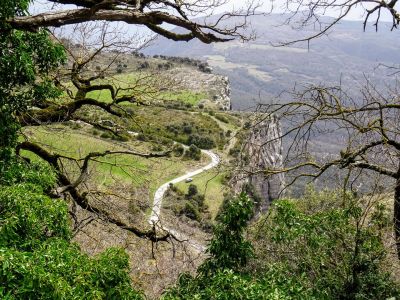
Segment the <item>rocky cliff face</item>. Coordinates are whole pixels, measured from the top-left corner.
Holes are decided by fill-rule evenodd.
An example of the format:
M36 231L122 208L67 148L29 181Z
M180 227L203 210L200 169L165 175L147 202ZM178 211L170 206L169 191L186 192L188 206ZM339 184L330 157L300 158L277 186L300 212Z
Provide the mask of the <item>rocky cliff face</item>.
M230 96L231 92L229 78L225 76L218 75L214 75L214 81L215 81L214 85L215 93L213 97L213 101L220 109L225 110L231 110L232 107L231 102Z
M253 194L253 198L259 201L256 206L258 214L267 210L271 202L275 199L279 198L284 185L284 174L278 174L266 177L263 171L267 169L277 169L282 168L283 164L282 147L280 123L277 118L274 118L256 122L256 125L252 126L242 148L242 154L231 183L235 193L239 193L245 188Z

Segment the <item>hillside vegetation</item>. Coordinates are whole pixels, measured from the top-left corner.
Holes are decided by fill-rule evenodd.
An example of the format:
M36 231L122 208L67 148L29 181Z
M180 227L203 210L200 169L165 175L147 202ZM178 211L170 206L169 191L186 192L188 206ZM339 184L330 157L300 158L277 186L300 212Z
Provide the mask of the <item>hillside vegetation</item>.
M229 13L212 16L230 1L135 1L49 0L44 3L33 0L4 0L0 6L0 298L5 300L46 299L66 300L79 299L210 299L221 300L252 299L326 299L351 300L400 298L400 148L398 119L400 107L396 90L379 91L383 85L367 86L358 93L347 93L340 87L322 87L319 82L331 83L342 67L346 84L354 88L352 75L360 77L369 69L377 54L386 56L381 63L394 63L396 43L390 40L385 46L368 33L366 42L354 36L352 22L337 24L354 6L361 7L365 0L340 4L321 1L310 3L287 1L287 9L296 8L286 24L273 31L272 21L282 21L282 16L259 14L259 2L247 1L241 9L238 1ZM299 22L305 34L313 34L318 24L329 23L306 42L328 33L329 24L339 26L333 37L340 43L327 44L323 38L314 48L298 46L276 48L268 42L281 38L298 39L298 33L287 33L289 22ZM230 79L214 70L232 75L236 94L246 107L257 97L268 102L272 96L296 82L319 83L263 106L262 112L232 112ZM378 27L381 9L393 16L392 30L398 27L400 15L394 2L369 2L373 10L366 10L365 25L371 14L379 13L374 26ZM145 55L139 51L154 43L169 55ZM263 29L264 37L254 42L248 21ZM173 47L144 35L147 30L175 42ZM320 18L319 11L330 7L337 9L338 18ZM139 29L133 35L121 25L121 21ZM383 83L391 84L396 79L393 75ZM377 70L371 77L383 79ZM374 54L361 52L368 47Z

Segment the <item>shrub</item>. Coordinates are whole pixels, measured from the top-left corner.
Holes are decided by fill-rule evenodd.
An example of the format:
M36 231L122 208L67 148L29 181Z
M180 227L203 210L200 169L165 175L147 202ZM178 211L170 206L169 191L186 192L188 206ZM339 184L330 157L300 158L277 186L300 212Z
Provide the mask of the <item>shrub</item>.
M82 127L82 125L76 122L71 122L70 124L70 128L76 130L81 129Z
M385 299L400 295L400 288L390 279L390 275L382 266L386 256L385 249L381 238L382 230L380 219L381 214L365 214L374 210L371 205L366 211L351 193L328 191L318 193L312 190L308 190L303 201L283 200L275 202L269 217L261 222L262 226L256 229L258 233L255 240L258 258L254 265L254 269L258 269L261 273L272 268L278 264L281 268L282 276L291 277L311 289L316 299ZM365 218L369 219L368 225L362 223ZM265 253L265 245L270 250Z
M177 192L178 190L176 186L174 184L170 183L169 185L169 189L174 192Z
M218 222L213 231L213 237L207 249L210 256L203 264L200 268L201 272L206 275L220 270L227 269L237 270L240 268L245 266L249 258L253 257L253 249L250 243L243 236L247 223L253 215L253 202L243 193L237 197L228 202L225 208L217 219Z
M99 136L102 138L111 138L113 136L110 132L106 131L104 132Z
M130 136L127 134L119 134L117 135L111 135L111 137L112 139L117 141L126 142L130 140Z
M229 121L227 117L221 114L215 114L215 118L224 123L229 123Z
M200 221L201 219L200 214L197 207L190 202L186 202L184 207L181 212L181 214L183 214L189 218L193 220Z
M215 147L215 143L214 140L207 136L191 135L188 137L187 144L191 145L192 144L202 149L211 149Z
M196 205L198 206L201 211L204 211L206 208L206 206L204 202L205 200L205 196L201 194L195 194L195 195L191 197L191 198Z
M241 149L240 148L235 146L236 147L231 148L229 151L229 155L230 155L236 158L237 157L238 157L241 151Z
M142 141L148 141L149 139L148 135L147 135L143 133L140 133L136 136L137 140Z
M186 195L187 198L190 199L197 194L198 194L198 189L196 185L192 184L190 184L188 188L188 193Z
M251 122L250 121L246 121L243 126L244 129L249 129L251 126Z
M183 132L186 134L191 134L193 131L193 129L191 125L184 125L183 128Z
M201 150L195 145L190 145L189 149L185 152L185 157L196 160L200 160L201 158Z
M185 151L183 146L180 144L176 144L173 149L173 152L176 157L179 157L183 155L184 151Z
M232 201L227 201L214 229L214 234L207 251L210 255L199 269L200 273L196 277L186 274L181 275L177 285L165 293L164 299L291 299L397 299L400 295L400 286L390 278L390 274L381 266L385 259L385 252L380 231L391 223L386 220L387 214L382 211L382 206L378 205L374 208L369 204L364 208L350 193L343 196L343 192L309 192L303 201L283 200L276 201L267 217L259 221L254 228L254 242L257 258L254 259L252 247L243 237L243 232L252 213L252 205L248 198L243 198L243 194ZM366 217L365 211L375 210ZM360 220L367 221L364 226Z
M153 144L151 150L157 152L159 152L163 151L163 147L161 145L157 144Z
M128 273L128 255L121 249L111 248L93 258L81 252L77 244L71 243L71 235L67 203L61 199L51 199L42 193L55 184L55 173L47 167L39 165L30 165L16 160L13 165L5 169L0 179L0 280L1 284L0 293L0 299L142 299L143 297L131 287L131 280Z
M218 223L214 228L213 233L213 237L206 251L211 255L199 268L200 274L194 278L190 275L184 274L180 276L177 286L169 290L164 296L165 299L286 299L284 298L268 297L267 288L271 283L263 284L257 280L253 280L250 276L235 272L247 263L248 259L253 256L252 248L249 242L244 239L243 234L248 222L252 215L252 202L246 195L242 194L228 203L224 211L218 219ZM275 290L275 285L270 290Z

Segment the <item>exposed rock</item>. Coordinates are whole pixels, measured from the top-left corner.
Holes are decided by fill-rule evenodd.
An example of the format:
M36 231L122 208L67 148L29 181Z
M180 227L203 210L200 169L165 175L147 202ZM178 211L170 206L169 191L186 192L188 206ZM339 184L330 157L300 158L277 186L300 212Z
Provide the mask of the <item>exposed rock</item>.
M280 197L284 184L284 174L278 174L267 177L263 171L267 169L277 169L282 168L283 164L281 133L280 123L276 117L260 121L251 127L249 134L242 148L242 158L239 163L231 184L235 193L239 193L246 188L251 188L254 198L260 200L257 204L257 215L266 211L272 201Z
M175 79L176 81L182 89L186 89L195 92L205 92L211 98L202 100L201 103L206 104L209 102L213 104L213 106L221 110L231 110L231 101L230 97L231 91L229 78L225 76L209 73L202 72L193 68L183 67L175 68L169 71L169 76Z

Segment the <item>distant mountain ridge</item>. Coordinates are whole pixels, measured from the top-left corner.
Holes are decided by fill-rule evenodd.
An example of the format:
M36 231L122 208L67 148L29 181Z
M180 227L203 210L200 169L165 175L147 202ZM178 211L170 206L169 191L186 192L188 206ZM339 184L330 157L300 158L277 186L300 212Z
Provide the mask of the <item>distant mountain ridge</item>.
M199 41L183 42L170 41L164 38L159 38L152 46L145 50L146 54L151 55L158 54L191 57L206 60L213 67L215 72L229 77L231 84L233 109L248 109L258 102L266 102L285 91L292 90L295 85L304 85L312 83L324 83L330 85L336 85L340 82L346 87L355 90L365 82L365 77L369 78L374 84L381 85L389 83L395 79L387 69L379 65L394 65L400 62L399 46L400 42L400 32L387 30L388 24L382 23L380 30L376 33L370 25L364 33L361 21L343 21L335 27L329 35L311 41L309 46L305 43L295 44L291 46L279 47L273 46L280 42L297 40L315 34L315 30L311 28L306 28L302 30L294 30L291 25L281 25L287 19L286 15L271 14L267 16L254 16L250 18L252 28L256 31L258 38L248 43L243 43L236 41L206 45Z

